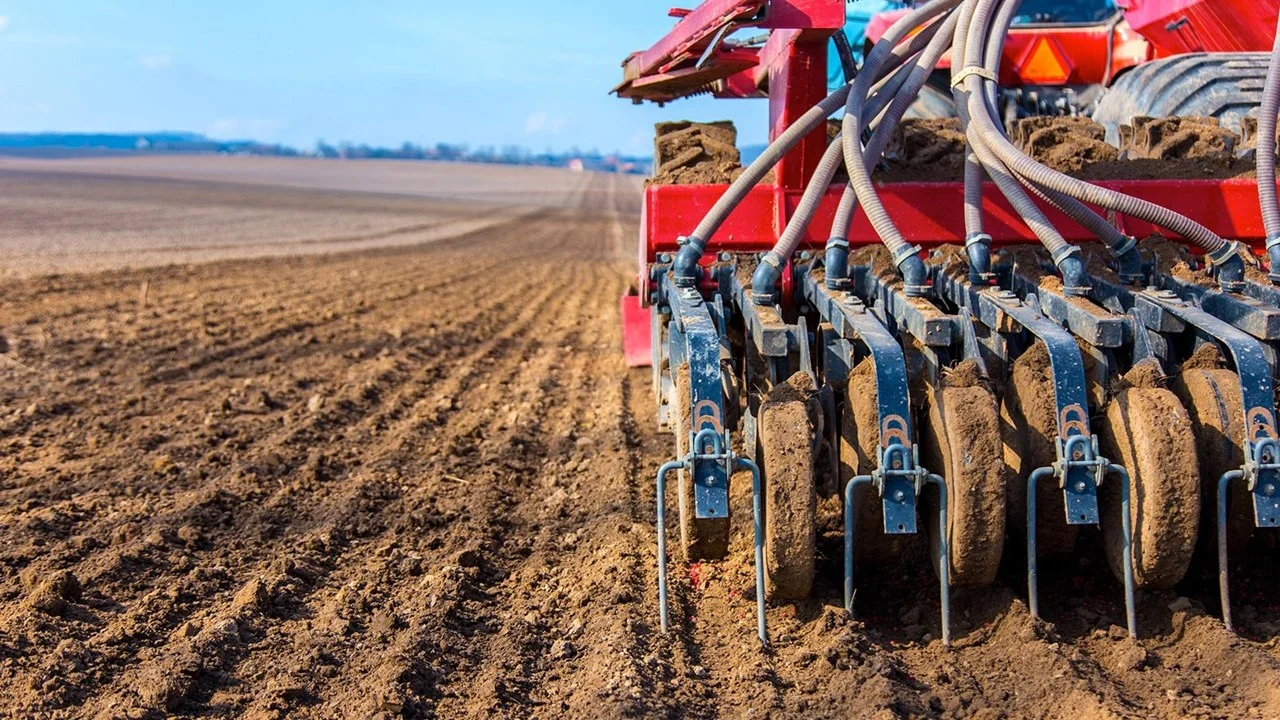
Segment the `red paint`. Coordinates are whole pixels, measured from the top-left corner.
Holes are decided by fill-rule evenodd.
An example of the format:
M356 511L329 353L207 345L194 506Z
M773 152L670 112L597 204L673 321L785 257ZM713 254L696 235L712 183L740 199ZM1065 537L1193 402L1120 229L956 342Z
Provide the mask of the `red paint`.
M1272 47L1280 4L1280 0L1127 0L1126 20L1164 53L1173 54L1193 52L1269 51Z
M650 365L652 357L651 316L651 309L643 306L639 295L627 295L621 296L620 303L623 347L626 364L630 367L641 367Z
M1223 237L1241 240L1258 249L1263 247L1265 238L1254 179L1224 180L1128 180L1102 181L1097 184L1176 209ZM889 213L908 240L927 246L964 242L962 182L941 183L900 183L880 186L880 196ZM677 251L675 238L692 230L726 189L725 185L689 185L681 186L650 186L644 193L641 268L655 260L658 253ZM794 211L801 193L781 190L775 185L760 185L753 189L711 240L704 260L711 263L716 251L761 252L774 246L784 222ZM983 196L987 230L997 244L1039 242L995 188L988 183ZM835 186L826 194L800 246L815 251L825 245L842 188ZM1048 218L1070 242L1086 242L1096 238L1055 209L1043 207ZM881 242L863 213L856 214L848 239L854 247ZM1149 224L1131 217L1116 217L1117 225L1131 235L1142 237L1156 230Z

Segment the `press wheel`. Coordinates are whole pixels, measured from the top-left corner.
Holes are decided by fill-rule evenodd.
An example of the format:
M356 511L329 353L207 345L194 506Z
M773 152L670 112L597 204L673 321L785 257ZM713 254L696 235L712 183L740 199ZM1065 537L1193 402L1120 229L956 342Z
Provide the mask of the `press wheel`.
M1244 456L1241 444L1244 433L1244 413L1239 379L1236 373L1225 369L1203 368L1184 368L1174 388L1189 413L1198 452L1200 477L1200 498L1205 519L1202 529L1202 546L1209 547L1215 543L1217 496L1217 485L1222 473L1242 468ZM1253 529L1252 519L1231 512L1228 527L1228 542L1231 550L1242 549ZM1232 507L1248 507L1250 500L1244 483L1233 483L1230 498Z
M976 367L964 363L942 379L941 386L926 391L927 413L920 440L923 462L928 469L944 478L948 492L948 540L950 560L950 583L959 586L982 586L994 582L1001 558L1006 522L1006 498L1007 474L1004 463L997 403L991 392L977 383ZM930 540L934 564L937 569L939 540L936 520L937 505L934 493L927 493L923 518Z
M1196 441L1190 416L1172 391L1154 387L1128 387L1115 393L1098 428L1102 453L1113 462L1123 466L1130 475L1130 514L1135 585L1143 589L1168 589L1180 581L1187 572L1194 552L1200 519L1200 481L1196 457ZM1107 478L1100 492L1101 527L1107 559L1117 578L1123 580L1123 545L1120 482L1114 474Z
M812 402L803 399L767 400L761 405L758 423L759 459L764 481L765 557L766 593L770 599L799 599L807 596L812 588L815 570L816 518L817 501L814 474L814 447L815 433Z
M689 473L681 469L678 473L679 518L681 534L681 544L688 562L723 559L727 554L730 537L730 527L729 518L709 518L700 519L695 517L694 482ZM691 386L688 364L683 364L675 369L674 395L671 400L675 438L676 456L681 459L687 454L692 413L690 402L691 396Z
M1027 515L1026 492L1028 477L1037 468L1050 466L1056 461L1057 415L1056 396L1048 350L1038 341L1014 361L1004 392L1000 413L1005 463L1011 474L1008 498L1009 524L1025 536ZM1077 526L1067 525L1062 491L1051 477L1040 481L1037 486L1037 546L1041 554L1067 552L1074 544L1078 533Z

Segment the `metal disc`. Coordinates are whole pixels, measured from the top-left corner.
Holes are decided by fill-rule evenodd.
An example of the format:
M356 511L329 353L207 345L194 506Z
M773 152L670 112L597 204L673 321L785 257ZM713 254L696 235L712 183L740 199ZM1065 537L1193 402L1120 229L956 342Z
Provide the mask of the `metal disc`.
M1244 417L1242 396L1237 373L1223 369L1188 368L1183 370L1173 388L1180 398L1189 414L1196 443L1199 461L1202 514L1206 519L1201 528L1201 546L1207 549L1215 544L1215 523L1208 520L1216 517L1217 483L1223 473L1241 468L1244 461L1242 442L1244 434ZM1251 513L1230 512L1227 540L1232 551L1242 549L1253 529ZM1250 500L1244 483L1234 483L1229 497L1232 507L1249 507Z
M1004 464L997 404L991 391L978 385L951 387L945 386L927 391L928 413L920 434L922 461L928 469L944 478L948 492L948 539L950 559L950 582L957 586L984 586L994 582L1001 558L1006 524L1006 497L1008 474ZM935 494L927 491L923 523L929 535L935 569L939 560Z
M1124 466L1130 474L1130 513L1135 582L1140 589L1168 589L1181 580L1189 568L1194 552L1200 520L1200 481L1196 461L1196 440L1188 413L1174 393L1164 388L1130 387L1119 391L1110 401L1098 429L1102 453L1113 462ZM1099 491L1104 547L1108 562L1117 579L1123 580L1123 543L1120 482L1114 475L1108 477Z
M816 539L816 494L813 458L814 431L810 403L802 400L767 401L761 406L758 430L760 462L764 483L766 593L772 599L797 599L808 596L813 583Z

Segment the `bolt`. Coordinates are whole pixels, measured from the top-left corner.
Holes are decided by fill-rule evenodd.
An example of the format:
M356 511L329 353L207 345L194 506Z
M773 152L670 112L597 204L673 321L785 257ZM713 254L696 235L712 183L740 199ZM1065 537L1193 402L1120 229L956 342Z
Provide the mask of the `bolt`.
M1075 488L1076 492L1082 493L1087 489L1087 484L1083 481L1076 481Z
M799 256L801 260L808 260L812 258L811 252L807 251L802 251Z
M905 499L905 494L902 490L898 490L894 492L893 497L894 500L900 502Z
M1077 448L1073 452L1073 460L1081 460L1083 457L1083 451Z
M731 253L724 251L719 254L719 259L722 261L731 261L732 257Z
M668 253L662 253L658 255L658 260L662 263L670 263L672 260L672 256Z
M1270 497L1276 495L1276 485L1269 483L1264 485L1262 489L1264 495Z

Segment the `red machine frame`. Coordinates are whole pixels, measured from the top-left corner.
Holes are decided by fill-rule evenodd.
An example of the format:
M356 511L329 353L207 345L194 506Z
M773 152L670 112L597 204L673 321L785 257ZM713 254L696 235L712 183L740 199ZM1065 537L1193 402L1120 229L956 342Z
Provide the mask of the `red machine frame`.
M831 33L844 26L844 0L707 0L692 11L672 11L682 21L650 50L631 55L624 64L625 81L614 90L622 97L663 102L690 94L690 88L711 91L721 97L769 96L771 140L827 95L827 46ZM708 262L718 250L762 252L772 247L787 223L828 142L822 128L809 136L777 166L777 183L757 185L709 243ZM1159 203L1171 204L1223 237L1241 240L1260 250L1265 239L1254 179L1211 180L1158 180L1109 181L1100 184ZM645 192L639 259L639 305L645 306L652 286L646 269L662 253L677 250L676 238L691 231L726 189L725 185L650 186ZM882 184L881 197L906 238L924 246L964 241L962 209L963 185L959 182ZM1038 242L1035 236L992 185L984 195L989 231L997 243ZM823 246L842 188L831 188L803 241L813 249ZM758 51L723 45L724 39L738 27L758 27L773 30L767 44ZM1060 213L1044 208L1069 241L1087 241L1095 238ZM848 240L855 246L881 242L863 216L857 215ZM1139 238L1156 230L1145 222L1112 214L1115 224Z

